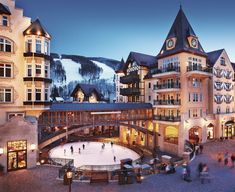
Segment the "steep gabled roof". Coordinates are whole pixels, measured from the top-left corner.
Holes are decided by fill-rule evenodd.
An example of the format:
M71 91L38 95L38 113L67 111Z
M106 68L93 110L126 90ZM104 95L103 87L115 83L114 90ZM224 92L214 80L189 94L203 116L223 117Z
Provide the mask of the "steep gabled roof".
M1 3L0 4L0 14L12 15L11 14L11 13L8 7L4 5Z
M190 47L190 45L188 41L188 37L190 36L197 37L187 18L184 13L181 7L169 32L160 52L157 56L159 58L174 54L181 52L190 52L192 53L201 55L206 56L206 54L203 49L199 41L198 42L198 48L194 48ZM176 38L176 44L174 48L169 50L167 50L166 43L167 39L174 38L172 37Z
M155 56L153 56L145 54L134 52L130 52L130 53L124 66L123 65L123 70L124 72L127 68L130 61L136 61L136 63L140 66L144 66L148 68L150 68L154 66L156 66L157 60Z
M233 68L233 69L235 73L235 63L231 62L231 64Z
M96 86L94 85L88 84L84 84L78 83L80 84L77 84L75 88L71 94L72 97L74 97L79 88L81 88L85 96L87 97L91 96L93 92L96 92L98 97L98 99L100 99L102 95L101 92L100 94Z
M120 62L115 71L116 73L120 73L123 72L123 69L125 65L125 62L123 58L122 58L121 62Z
M31 23L31 25L22 33L25 35L34 35L43 36L49 38L50 38L50 35L49 34L45 29L41 23L39 19L36 19L35 21Z
M207 53L208 56L207 61L210 66L214 66L214 65L219 58L222 53L224 50L225 49L219 49L221 50L217 50L210 52Z

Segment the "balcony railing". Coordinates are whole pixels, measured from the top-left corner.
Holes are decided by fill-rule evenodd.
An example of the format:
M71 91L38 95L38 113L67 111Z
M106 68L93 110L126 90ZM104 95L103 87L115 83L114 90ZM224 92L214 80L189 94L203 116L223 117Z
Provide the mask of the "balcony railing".
M187 66L187 72L194 71L198 71L203 72L212 73L212 68L203 67L200 65L192 65L194 66L191 65L189 66Z
M156 69L152 70L152 74L156 75L154 74L160 74L170 72L180 72L180 67L169 67L161 69Z
M180 88L180 83L179 83L173 82L175 83L170 83L162 84L154 85L154 90L165 89L167 89L178 88L176 89Z
M176 100L172 99L173 100L154 100L154 105L180 105L181 103L181 101L180 100Z
M154 119L156 120L163 121L178 122L182 121L181 120L181 116L166 116L158 115L154 115Z
M124 84L128 84L138 82L140 81L139 75L136 73L129 73L131 74L121 77L120 78L120 83Z
M125 96L136 95L140 95L140 90L137 88L122 88L124 89L120 89L120 94Z

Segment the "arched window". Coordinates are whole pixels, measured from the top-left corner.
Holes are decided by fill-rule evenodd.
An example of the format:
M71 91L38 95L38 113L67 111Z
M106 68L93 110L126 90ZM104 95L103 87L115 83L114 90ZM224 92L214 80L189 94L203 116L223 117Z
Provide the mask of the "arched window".
M1 37L0 38L0 52L13 52L13 42L5 38Z

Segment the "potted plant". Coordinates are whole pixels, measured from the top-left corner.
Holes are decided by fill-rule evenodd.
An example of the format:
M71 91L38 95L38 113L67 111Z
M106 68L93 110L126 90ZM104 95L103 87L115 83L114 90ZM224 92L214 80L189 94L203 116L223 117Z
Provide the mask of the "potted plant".
M0 165L0 175L1 177L4 173L4 167L1 163Z

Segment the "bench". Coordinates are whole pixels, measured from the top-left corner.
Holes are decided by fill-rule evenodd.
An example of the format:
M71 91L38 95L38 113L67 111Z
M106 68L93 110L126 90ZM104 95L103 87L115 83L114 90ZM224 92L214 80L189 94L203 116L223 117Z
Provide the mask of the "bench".
M103 182L108 183L109 179L108 178L108 172L106 171L100 171L98 172L92 172L91 175L90 183L101 183Z

